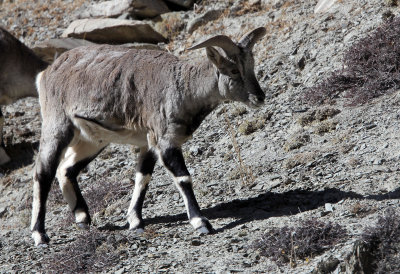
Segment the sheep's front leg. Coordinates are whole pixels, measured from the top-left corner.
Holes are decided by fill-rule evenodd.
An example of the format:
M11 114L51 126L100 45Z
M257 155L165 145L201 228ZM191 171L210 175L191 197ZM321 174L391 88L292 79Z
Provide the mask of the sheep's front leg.
M151 178L157 158L153 150L144 147L140 149L140 153L135 180L135 186L130 205L128 210L128 214L127 218L129 223L129 229L137 232L135 233L142 233L144 230L144 223L142 217L142 209L145 196L148 188L148 184Z
M188 218L190 223L196 230L202 234L208 234L214 231L210 223L201 213L200 208L196 200L193 190L191 177L186 167L182 153L181 148L171 147L173 148L168 148L162 151L162 160L165 166L171 173L173 177L175 183L177 187L183 198L186 207Z
M0 165L4 164L10 161L10 157L7 154L5 150L5 148L3 140L3 133L4 117L1 110L1 106L0 109Z

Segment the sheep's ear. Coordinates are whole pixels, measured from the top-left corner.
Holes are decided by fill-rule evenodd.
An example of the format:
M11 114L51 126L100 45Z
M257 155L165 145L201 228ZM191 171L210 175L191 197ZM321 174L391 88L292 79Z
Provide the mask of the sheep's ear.
M215 65L219 68L223 61L223 59L225 59L217 50L212 47L206 47L206 51L208 59Z
M222 74L229 75L229 71L234 65L233 63L228 60L218 52L215 48L211 47L206 47L206 50L207 56L209 59L217 68Z

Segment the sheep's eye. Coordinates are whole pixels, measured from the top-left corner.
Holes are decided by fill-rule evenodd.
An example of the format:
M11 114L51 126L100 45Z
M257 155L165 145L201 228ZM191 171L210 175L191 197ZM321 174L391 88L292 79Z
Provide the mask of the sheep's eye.
M233 74L239 74L240 73L238 69L232 69L231 72Z

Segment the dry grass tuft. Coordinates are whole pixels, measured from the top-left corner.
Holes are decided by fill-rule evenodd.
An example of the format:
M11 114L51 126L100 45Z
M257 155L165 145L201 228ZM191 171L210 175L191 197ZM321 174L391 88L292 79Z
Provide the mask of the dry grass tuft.
M239 172L242 182L243 185L248 185L248 186L253 184L255 180L255 177L253 173L251 168L245 164L241 156L241 153L240 148L237 142L234 131L230 122L227 116L225 115L224 115L228 130L229 130L232 140L233 146L235 150L238 159L239 165Z
M260 0L256 1L252 0L253 1L247 1L249 0L245 1L240 5L240 9L235 11L233 15L236 16L240 16L251 13L255 13L261 11L262 9L261 1Z

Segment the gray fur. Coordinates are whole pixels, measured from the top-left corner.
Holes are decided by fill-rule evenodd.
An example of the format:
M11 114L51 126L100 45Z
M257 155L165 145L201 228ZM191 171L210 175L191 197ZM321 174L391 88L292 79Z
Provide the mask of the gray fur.
M4 29L0 27L0 107L4 105L10 104L21 98L31 96L37 96L35 85L35 78L38 73L47 67L47 64L38 57L27 47L17 39ZM5 152L3 147L0 147L0 164L6 163L9 159ZM0 119L0 142L2 142L2 135L3 119Z
M201 215L199 208L191 192L191 179L188 173L181 154L181 146L193 133L204 119L220 102L228 100L239 101L253 107L259 106L264 102L265 96L254 74L254 61L251 49L252 45L265 33L265 28L260 28L246 35L251 47L246 48L234 43L229 43L229 57L225 56L209 43L202 43L206 48L208 58L200 62L181 60L170 54L161 51L126 49L122 47L105 45L76 48L63 54L48 68L38 76L37 84L43 122L39 153L34 178L34 195L32 221L33 236L37 245L46 242L47 237L44 230L44 205L46 197L39 189L47 189L55 173L54 168L61 160L61 168L57 172L57 178L62 181L64 189L71 189L69 179L64 177L65 170L76 165L80 149L73 149L81 143L93 143L93 151L85 150L85 157L89 158L110 143L127 143L139 146L142 153L152 150L171 173L178 188L183 196L191 223L198 231L211 233L212 228L207 219ZM128 212L128 220L133 230L139 231L143 229L143 224L140 212ZM147 168L139 165L137 178L142 186L146 185L149 173L141 174ZM130 208L142 208L138 201L142 194L136 191ZM62 193L69 201L72 210L76 210L74 194ZM89 219L82 208L75 214L77 221ZM62 140L63 135L71 136L66 132L73 132L72 140ZM225 51L223 43L214 43ZM238 48L232 50L232 45ZM215 41L215 37L209 40Z

